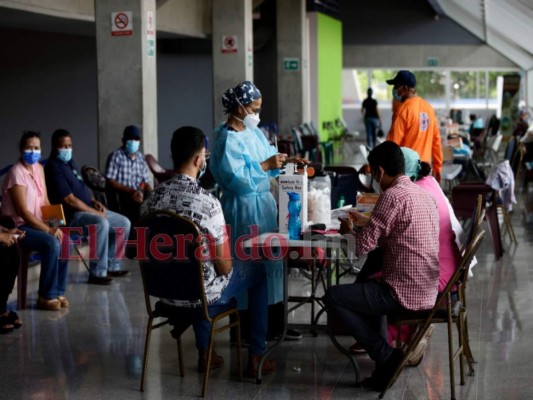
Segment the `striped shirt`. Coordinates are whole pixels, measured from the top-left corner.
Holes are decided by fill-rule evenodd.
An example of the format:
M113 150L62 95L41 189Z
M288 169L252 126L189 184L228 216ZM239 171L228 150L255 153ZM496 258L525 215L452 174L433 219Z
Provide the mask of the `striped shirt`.
M127 154L124 148L120 147L114 151L108 156L106 165L105 174L108 179L112 179L123 185L136 190L140 188L142 182L152 185L152 178L143 154L139 151L135 153L134 158Z
M355 233L356 254L362 255L377 247L384 249L383 272L382 279L389 287L394 298L405 308L411 310L423 310L432 308L436 301L439 276L439 216L436 203L430 195L410 180L406 175L397 178L393 183L380 197L374 209L368 224Z

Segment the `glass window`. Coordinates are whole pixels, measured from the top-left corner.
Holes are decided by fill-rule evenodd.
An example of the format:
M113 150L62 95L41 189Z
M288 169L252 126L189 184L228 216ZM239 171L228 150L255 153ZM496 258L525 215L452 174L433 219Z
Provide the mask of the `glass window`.
M446 108L446 75L444 71L414 71L417 82L416 89L418 94L427 101L435 108Z

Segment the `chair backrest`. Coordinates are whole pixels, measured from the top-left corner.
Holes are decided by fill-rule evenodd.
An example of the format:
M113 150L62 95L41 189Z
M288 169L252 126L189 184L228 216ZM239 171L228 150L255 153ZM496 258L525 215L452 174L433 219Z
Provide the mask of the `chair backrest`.
M466 233L466 241L461 251L465 250L469 243L471 243L478 231L485 214L483 197L480 193L477 197L477 201L473 209L472 214L471 220Z
M299 155L303 155L304 152L303 145L301 137L302 135L300 131L295 127L293 127L295 126L291 127L291 131L294 143L295 150Z
M149 296L161 298L188 301L204 308L205 315L207 315L207 308L203 278L203 266L201 258L201 238L200 233L196 225L188 219L170 211L156 211L141 218L137 223L139 241L144 245L144 254L139 254L139 263L141 270L144 290L148 312L150 313L151 309Z
M108 205L108 201L106 193L107 189L107 183L106 179L102 173L96 168L88 165L84 165L81 169L82 178L84 182L92 191L94 195L95 199L99 201L107 207Z

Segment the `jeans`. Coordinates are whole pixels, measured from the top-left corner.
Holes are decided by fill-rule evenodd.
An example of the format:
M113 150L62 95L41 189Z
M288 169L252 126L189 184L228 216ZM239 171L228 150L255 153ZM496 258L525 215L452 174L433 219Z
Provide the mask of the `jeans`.
M106 218L88 212L80 211L74 213L69 223L69 227L83 227L84 235L90 237L88 230L88 226L96 226L96 243L89 242L89 247L95 246L97 258L90 260L90 271L91 275L101 277L107 276L107 271L120 271L122 264L121 258L117 258L116 228L124 228L123 240L127 240L129 236L131 225L130 221L122 215L106 209ZM90 253L95 252L92 248Z
M367 134L367 144L370 149L374 148L376 146L376 142L377 132L379 125L379 119L377 118L364 118L364 121Z
M264 354L267 331L268 317L268 302L266 272L266 268L265 263L259 262L238 262L233 265L233 274L227 286L223 291L221 297L212 305L227 304L236 294L248 289L248 308L250 312L250 333L251 339L250 354L255 355ZM199 350L207 349L209 341L210 325L207 321L203 320L193 324L196 341L196 345Z
M403 307L395 300L386 284L371 281L367 282L333 286L327 292L324 298L328 313L336 317L344 324L348 331L367 352L377 365L382 364L392 353L393 349L388 343L388 339L386 315L392 313L404 311Z
M41 255L41 269L38 293L40 297L47 299L54 299L65 294L67 277L67 268L68 260L64 260L60 259L61 244L60 241L50 234L25 225L17 227L26 233L25 237L21 240L21 245L30 250L38 251Z

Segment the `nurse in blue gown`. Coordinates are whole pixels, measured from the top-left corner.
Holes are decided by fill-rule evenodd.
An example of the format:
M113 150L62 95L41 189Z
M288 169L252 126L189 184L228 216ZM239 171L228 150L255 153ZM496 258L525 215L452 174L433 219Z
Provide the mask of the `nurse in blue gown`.
M262 104L262 95L254 84L248 81L244 81L235 87L227 90L221 98L228 120L215 130L209 168L222 191L221 201L226 222L231 228L232 247L234 263L246 262L238 259L235 249L243 235L254 236L267 232L278 232L277 204L270 190L270 179L279 175L279 170L288 159L286 154L279 154L274 146L270 145L261 130L257 127ZM255 261L253 267L265 267L267 272L268 292L268 304L280 303L283 299L283 267L281 259L272 261ZM240 308L246 308L246 298L244 296L238 300Z

